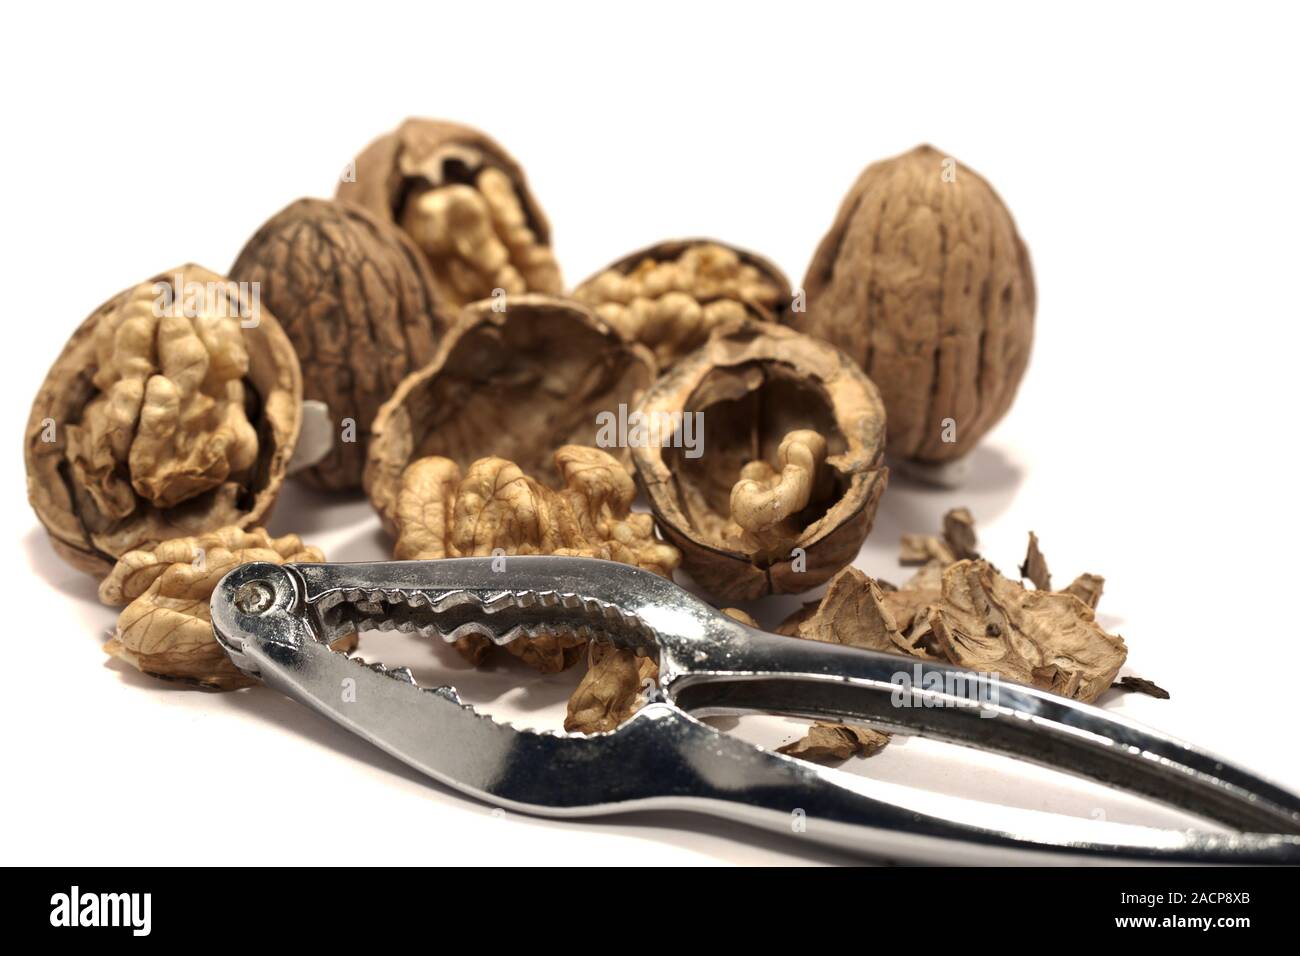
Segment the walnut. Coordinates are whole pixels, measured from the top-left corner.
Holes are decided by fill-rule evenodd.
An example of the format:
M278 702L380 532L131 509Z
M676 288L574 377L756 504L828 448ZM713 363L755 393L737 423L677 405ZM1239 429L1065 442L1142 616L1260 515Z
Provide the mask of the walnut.
M821 763L838 763L854 755L873 756L889 742L889 735L865 727L843 724L817 722L813 724L806 735L798 740L778 748L778 752L810 761ZM734 608L724 608L721 612L753 628L759 628L757 621L745 611Z
M470 556L541 554L593 557L636 565L670 578L681 558L675 548L656 540L651 515L629 513L636 487L621 462L597 448L566 446L555 452L553 463L563 485L557 491L526 475L516 464L493 456L475 461L463 475L454 460L435 456L419 459L405 468L395 510L398 535L394 556L398 559L435 559ZM575 663L585 641L572 635L558 634L513 641L506 649L543 672L559 671ZM470 636L457 645L476 665L485 661L492 645L484 639Z
M866 168L843 201L831 230L821 241L804 280L807 310L787 313L794 327L844 348L880 388L889 417L889 455L932 465L963 457L1008 410L1026 366L1032 343L1035 290L1029 255L1008 210L985 180L930 146L923 146Z
M1037 535L1030 530L1026 556L1019 568L1020 578L1030 580L1036 589L1042 591L1051 591L1051 576L1044 556L1040 550ZM1095 602L1085 601L1091 604L1095 609Z
M967 508L954 508L944 515L942 536L906 534L901 537L899 564L908 565L923 565L935 560L946 566L958 560L978 558L973 516Z
M431 364L407 377L381 408L374 422L365 477L366 490L390 533L397 534L397 501L404 471L412 461L432 456L447 458L463 469L482 457L496 457L515 463L524 474L540 477L551 467L556 449L568 444L595 445L602 430L601 417L634 406L654 377L654 361L643 346L630 344L580 304L549 296L512 296L502 312L493 301L466 306L460 322L447 334ZM617 457L626 458L627 450L609 449Z
M107 653L150 675L220 690L231 690L257 683L236 668L213 636L208 602L216 585L227 572L239 564L256 561L277 563L324 561L324 555L317 548L305 546L295 534L273 539L263 528L226 527L199 536L170 539L149 548L125 553L98 587L100 599L106 604L124 607L118 619L116 636L104 646ZM355 642L351 635L335 647Z
M559 294L564 286L550 244L550 225L530 191L522 168L501 146L479 131L455 123L409 118L396 130L375 140L354 160L354 177L344 177L335 198L355 203L379 217L398 224L425 254L441 299L457 306L502 293L512 295L533 292Z
M360 488L371 424L378 409L407 374L432 359L441 332L454 321L454 311L441 303L422 255L399 229L352 205L305 198L291 204L266 222L242 249L230 272L233 279L259 284L262 299L283 326L299 355L304 381L304 398L325 401L339 430L329 455L301 475L311 484L326 489Z
M81 324L52 366L32 406L25 439L28 496L56 551L74 566L100 577L107 573L119 555L171 538L201 533L228 525L246 528L265 520L279 491L301 422L301 379L292 345L253 287L243 287L191 263L155 277L112 297Z
M614 730L637 711L650 691L656 686L659 670L656 662L650 657L638 656L634 651L615 647L601 641L591 641L588 647L588 669L569 701L564 726L566 732L590 734Z
M1110 686L1123 691L1140 693L1160 699L1169 699L1170 695L1168 691L1151 681L1146 679L1134 676L1126 676Z
M723 600L750 600L768 593L799 592L819 585L852 560L869 530L888 473L883 466L884 410L876 388L846 356L827 344L778 325L746 320L727 326L655 383L638 410L647 421L660 423L660 440L638 443L632 457L662 534L683 552L683 566L706 591Z
M618 648L601 641L591 641L588 647L588 670L569 700L564 727L567 732L591 734L613 730L630 717L644 704L657 685L660 668L652 657L638 655L634 650ZM752 617L741 609L725 608L722 612L752 627L758 626Z
M594 557L640 566L670 578L680 559L675 549L655 539L652 516L630 511L636 487L621 462L599 449L573 445L557 449L553 462L563 484L557 491L524 474L516 464L500 458L483 458L473 463L463 477L454 461L436 456L416 460L404 472L397 504L398 537L394 557L401 560L491 555L499 548L507 554L540 554Z
M779 630L803 638L944 661L971 669L1000 674L1003 679L1033 685L1090 703L1110 686L1128 653L1123 640L1096 625L1093 608L1072 593L1028 589L1004 577L984 559L967 558L950 561L932 560L901 588L889 591L856 568L847 568L832 580L818 607L797 612ZM974 549L973 527L970 531L969 547Z
M1094 610L1097 608L1104 589L1104 577L1093 574L1085 573L1080 575L1066 588L1065 592L1073 595Z
M817 723L812 726L807 735L797 741L778 748L778 752L818 763L838 763L856 755L868 757L878 753L891 740L889 735L869 728L852 725Z
M775 265L756 255L709 239L688 239L661 243L628 255L579 285L573 294L624 335L652 348L661 369L667 369L678 359L702 345L712 331L723 324L747 317L774 322L786 307L791 284Z

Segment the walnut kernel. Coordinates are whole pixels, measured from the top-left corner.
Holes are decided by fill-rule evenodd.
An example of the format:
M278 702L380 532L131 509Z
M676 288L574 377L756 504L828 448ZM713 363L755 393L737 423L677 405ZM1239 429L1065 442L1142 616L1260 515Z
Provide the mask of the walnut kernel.
M628 255L578 286L573 294L625 336L652 348L661 369L665 369L703 343L715 328L748 317L774 322L784 310L790 291L790 282L774 265L761 257L712 240L690 239L661 243Z
M325 561L319 549L303 545L295 534L273 539L264 529L227 527L198 536L166 540L152 547L125 553L100 585L99 597L106 604L125 607L118 618L116 636L105 645L105 652L152 676L181 681L213 689L231 690L257 683L237 669L212 634L209 600L220 578L237 565L257 561L276 563ZM354 636L342 640L352 643Z
M301 417L301 378L292 346L270 311L259 303L257 293L193 264L165 272L110 299L81 324L49 371L30 412L25 447L29 498L59 555L81 569L102 577L120 554L170 538L209 531L229 524L245 528L265 519L277 495L297 436Z
M798 592L816 587L854 559L869 529L888 473L883 466L884 410L876 389L851 361L832 346L782 326L745 320L719 329L707 343L658 380L638 408L647 419L676 420L698 413L702 422L702 446L696 452L661 442L633 448L633 460L662 534L682 551L685 570L709 593L723 600L749 600L766 594Z
M426 257L441 299L457 306L498 294L561 293L562 278L550 246L550 225L530 192L522 168L501 146L479 131L455 123L409 118L398 129L375 140L355 159L354 177L341 181L335 198L356 204L404 229Z

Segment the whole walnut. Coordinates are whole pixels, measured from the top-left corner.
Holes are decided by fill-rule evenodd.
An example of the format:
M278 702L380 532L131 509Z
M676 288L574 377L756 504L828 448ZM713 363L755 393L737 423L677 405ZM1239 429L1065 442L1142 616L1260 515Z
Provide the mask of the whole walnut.
M335 195L403 228L425 255L442 299L460 305L499 294L560 293L563 287L560 271L550 247L550 228L542 209L531 194L522 168L498 143L475 129L450 122L413 118L365 147L341 182Z
M773 322L789 304L790 282L773 263L752 253L710 239L689 239L664 242L629 254L579 285L573 295L626 336L647 346L654 352L660 369L667 369L679 358L702 345L712 331L725 323L749 317Z
M884 466L885 412L878 391L850 358L833 346L780 325L745 319L717 330L707 343L657 380L635 411L641 436L632 445L633 461L662 535L682 552L684 568L709 595L727 601L751 600L768 594L802 592L821 584L854 559L869 530L889 473Z
M579 303L550 296L525 295L475 303L464 308L460 321L446 334L432 362L406 377L375 418L365 475L365 488L389 533L397 534L397 503L404 471L415 460L431 456L446 458L463 470L480 458L495 457L515 463L524 474L541 478L552 473L555 450L565 445L603 446L622 463L628 461L628 449L600 441L605 420L633 408L655 377L653 358L643 346L629 342Z
M964 457L1009 408L1028 362L1033 334L1035 287L1028 252L1005 205L985 180L928 145L903 154L867 167L844 200L831 230L821 241L805 278L806 311L791 310L788 320L799 330L829 341L851 355L880 389L888 413L888 450L892 457L933 465Z
M32 406L25 437L28 496L57 553L79 569L103 577L123 553L172 538L199 534L226 526L245 528L264 522L277 496L299 432L302 406L300 368L288 338L253 289L191 264L168 271L112 297L81 324L52 366Z
M284 327L299 356L304 382L304 398L324 401L337 430L330 453L301 476L317 487L338 490L360 487L371 425L378 409L407 374L432 359L440 334L454 322L454 309L443 304L421 253L400 230L357 207L325 200L301 198L268 220L242 249L231 270L231 278L259 285L261 298Z

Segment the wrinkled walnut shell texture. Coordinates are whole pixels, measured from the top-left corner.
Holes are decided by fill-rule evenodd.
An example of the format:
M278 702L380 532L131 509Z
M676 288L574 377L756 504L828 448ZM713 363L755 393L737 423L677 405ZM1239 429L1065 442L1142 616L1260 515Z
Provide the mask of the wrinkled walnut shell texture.
M654 378L654 362L646 348L629 343L578 303L547 296L510 297L506 311L496 311L492 302L480 302L465 308L462 319L444 338L432 363L406 378L375 418L365 477L366 490L390 534L398 534L397 505L404 470L415 460L432 456L448 458L464 471L479 458L496 457L515 463L524 474L536 477L552 474L553 453L563 445L597 445L599 412L617 413L620 404L632 409ZM618 459L626 462L626 450L608 449Z
M314 486L335 490L361 487L371 424L379 408L405 376L433 358L439 334L455 320L452 311L441 306L422 255L400 230L351 205L305 198L290 205L264 224L244 247L231 270L232 279L260 283L261 298L283 326L299 355L304 382L304 398L325 401L336 428L347 418L355 423L355 441L340 441L339 430L328 456L301 476Z
M300 428L302 387L298 363L291 343L268 309L261 308L257 325L241 329L250 365L244 380L245 417L257 430L257 454L243 481L231 481L170 507L158 507L141 498L129 516L108 522L82 511L85 490L77 488L67 461L67 426L80 424L86 406L99 394L93 380L98 369L94 339L97 326L140 288L172 283L177 274L184 283L227 283L226 279L198 266L188 264L160 274L118 294L99 307L79 326L51 367L33 403L26 430L24 451L29 500L58 554L76 568L100 578L107 574L121 555L172 538L199 534L229 525L246 528L266 522L279 491ZM46 422L54 422L55 442L45 442ZM237 315L238 304L232 297L230 307Z
M859 363L882 393L889 416L888 452L900 458L936 463L963 457L1008 410L1030 357L1036 296L1030 258L1007 208L985 180L965 167L945 166L945 156L928 145L867 167L843 201L833 226L818 247L804 281L808 311L788 313L788 320L797 328L841 347ZM955 425L955 437L944 425L949 418ZM956 175L954 181L945 181L945 169Z
M796 593L817 586L853 560L868 532L888 474L883 465L885 414L878 391L847 356L825 343L769 323L744 321L723 329L657 381L638 409L651 420L672 420L684 414L703 413L703 451L697 458L688 457L686 448L633 447L633 460L662 534L683 553L683 567L701 587L722 601L751 600L769 593ZM744 538L731 515L733 492L755 462L776 465L779 449L794 432L812 431L824 438L826 455L807 506L791 517L792 532L776 551ZM801 548L806 566L801 571L789 552Z
M357 205L402 228L413 227L412 238L424 251L443 299L459 305L491 295L493 287L505 281L505 293L533 292L557 295L563 291L562 278L550 250L550 225L529 188L522 166L496 142L478 130L451 122L412 118L369 144L355 160L354 179L340 182L335 198ZM448 226L454 227L444 237L446 248L431 249L428 236L422 235L419 205L440 189L460 197L441 209ZM489 262L476 261L484 251L474 235L483 231L496 252ZM486 271L477 291L472 291L475 267ZM492 174L491 185L480 179L485 170ZM510 280L502 279L502 270L510 274Z
M661 369L668 369L675 361L702 345L716 327L746 317L775 322L789 302L790 281L774 264L758 255L711 239L695 238L661 242L623 257L579 285L573 294L627 336L651 348Z

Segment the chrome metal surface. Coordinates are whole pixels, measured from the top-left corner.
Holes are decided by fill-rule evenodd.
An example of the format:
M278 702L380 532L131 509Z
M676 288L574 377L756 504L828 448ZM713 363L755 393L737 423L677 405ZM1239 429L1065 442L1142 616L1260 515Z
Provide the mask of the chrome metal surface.
M738 623L660 576L626 565L577 557L512 557L358 564L242 565L224 577L211 598L214 632L236 665L450 787L501 807L544 816L571 818L667 807L727 817L882 858L942 862L1028 861L1300 862L1300 798L1258 776L1157 731L1051 693L931 662L769 634ZM656 697L614 732L590 735L534 732L499 723L462 704L453 688L420 689L408 670L363 664L326 646L350 631L369 628L409 630L453 640L473 632L502 644L524 635L565 629L659 656L661 678ZM994 751L1150 797L1238 831L1229 833L1156 829L951 801L935 801L907 788L840 773L754 746L701 723L699 714L771 712L824 720L856 722Z

